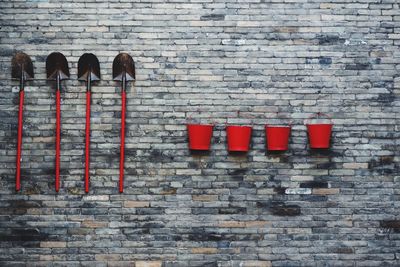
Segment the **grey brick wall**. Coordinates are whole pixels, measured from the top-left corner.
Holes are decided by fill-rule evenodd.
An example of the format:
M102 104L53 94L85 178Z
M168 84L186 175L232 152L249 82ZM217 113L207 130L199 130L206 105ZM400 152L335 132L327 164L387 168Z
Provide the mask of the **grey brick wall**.
M376 0L338 1L334 0L166 1L93 0L55 1L44 0L14 1L1 0L0 8L0 266L49 266L51 261L61 265L158 267L165 266L400 266L400 166L399 162L400 88L400 5L398 0ZM78 57L85 52L94 52L101 62L103 81L93 87L91 163L91 192L85 195L83 186L85 89L76 79ZM128 90L125 193L118 194L120 92L119 85L110 81L112 60L121 51L130 53L136 62L137 82ZM55 93L53 84L45 81L45 58L52 51L64 52L70 64L72 79L63 83L62 102L62 188L57 195L54 191ZM14 186L18 91L18 82L11 80L10 58L17 51L24 51L33 57L37 79L26 87L24 137L22 167L22 191L16 194ZM331 113L334 122L333 145L329 151L310 151L303 120L316 111ZM293 128L289 151L283 153L265 152L263 125L275 121L277 111L293 120ZM202 122L217 122L211 151L207 154L191 154L188 150L185 124L189 117ZM231 155L226 152L225 123L254 124L252 150L246 155Z

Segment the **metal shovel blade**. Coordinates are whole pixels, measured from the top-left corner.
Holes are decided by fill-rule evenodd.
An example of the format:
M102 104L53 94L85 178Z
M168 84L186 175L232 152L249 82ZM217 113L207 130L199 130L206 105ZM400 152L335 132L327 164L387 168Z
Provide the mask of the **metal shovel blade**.
M17 52L12 59L12 78L22 80L20 79L27 80L34 78L33 65L32 61L28 55L22 52Z
M123 80L123 76L125 76L127 82L128 81L134 81L135 79L135 69L134 62L132 58L129 54L125 53L121 53L115 57L113 63L113 79L117 81L121 81Z
M89 80L88 79L89 77L90 81L96 81L100 80L100 65L98 59L94 54L90 53L85 53L79 58L78 65L78 80L85 81Z
M50 80L56 80L58 75L59 75L60 80L67 79L68 79L70 75L67 60L63 54L58 52L53 52L47 57L46 62L46 68L47 78Z

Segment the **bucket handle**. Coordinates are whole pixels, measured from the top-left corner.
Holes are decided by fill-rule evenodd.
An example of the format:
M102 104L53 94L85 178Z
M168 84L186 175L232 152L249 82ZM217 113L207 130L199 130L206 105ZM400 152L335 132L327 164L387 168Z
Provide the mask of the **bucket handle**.
M240 115L241 111L239 110L237 110L237 118L240 118L247 119L251 120L251 123L250 123L245 126L251 126L249 127L254 128L254 120L253 122L252 118L248 117L241 117ZM226 122L225 125L225 127L229 126L228 122Z
M305 119L304 124L306 125L310 124L309 122L313 119L321 117L326 117L330 122L332 125L332 120L331 116L328 115L328 114L320 112L316 112L318 113L315 113L309 116L309 118Z
M282 119L287 119L288 121L287 126L290 127L292 126L293 122L293 120L288 116L284 116L286 117L281 116ZM279 119L278 116L279 115L283 113L281 113L277 111L278 112L275 112L277 119ZM273 125L266 123L265 126L275 126Z
M191 121L194 123L192 116L189 116L187 119L187 123L185 124L191 124ZM213 121L211 116L208 117L208 118L211 122L207 124L209 124L215 126L215 121ZM193 111L198 113L200 114L202 112L199 108L197 111Z

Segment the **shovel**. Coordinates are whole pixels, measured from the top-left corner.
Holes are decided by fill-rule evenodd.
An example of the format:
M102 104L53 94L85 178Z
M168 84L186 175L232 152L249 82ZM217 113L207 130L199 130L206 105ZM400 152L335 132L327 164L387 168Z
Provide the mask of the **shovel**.
M33 66L32 62L29 56L25 53L19 52L12 59L12 79L19 79L20 83L19 94L19 107L18 120L17 147L16 170L16 191L19 191L21 188L20 166L21 160L22 133L23 127L23 115L24 93L24 85L26 80L30 80L34 78Z
M82 81L86 81L86 113L85 144L85 192L88 193L89 191L89 178L90 156L90 115L91 93L91 82L100 80L100 66L99 62L97 58L94 54L90 53L85 53L79 58L78 65L78 80Z
M125 53L121 53L115 57L113 63L113 80L121 82L121 95L122 99L121 116L121 121L120 154L120 165L119 188L119 192L122 193L123 191L124 169L124 160L125 138L125 122L126 100L126 86L128 81L135 81L135 71L134 62L132 58L129 54Z
M56 147L55 170L56 174L55 189L57 193L59 191L60 183L60 140L61 126L60 124L61 118L60 101L61 81L69 78L69 72L68 63L64 55L58 52L53 52L47 57L46 61L46 65L47 79L56 81Z

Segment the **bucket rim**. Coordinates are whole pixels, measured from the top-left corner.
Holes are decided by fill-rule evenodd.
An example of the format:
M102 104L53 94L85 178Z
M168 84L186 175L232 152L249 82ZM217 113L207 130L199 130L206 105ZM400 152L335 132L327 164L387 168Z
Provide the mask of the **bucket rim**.
M252 126L244 125L226 125L226 128L233 128L231 127L238 128L243 128L252 129L253 127Z
M286 146L267 146L266 150L271 151L284 151L288 150L288 147Z
M266 124L265 127L266 128L291 128L291 125L270 125Z
M185 125L190 126L202 126L209 127L213 127L216 125L212 124L207 124L193 123L188 123Z
M332 126L335 124L331 123L308 123L310 124L306 124L306 126L319 125L327 125Z
M231 152L248 152L249 150L249 148L245 147L237 147L233 148L228 148L228 151Z

